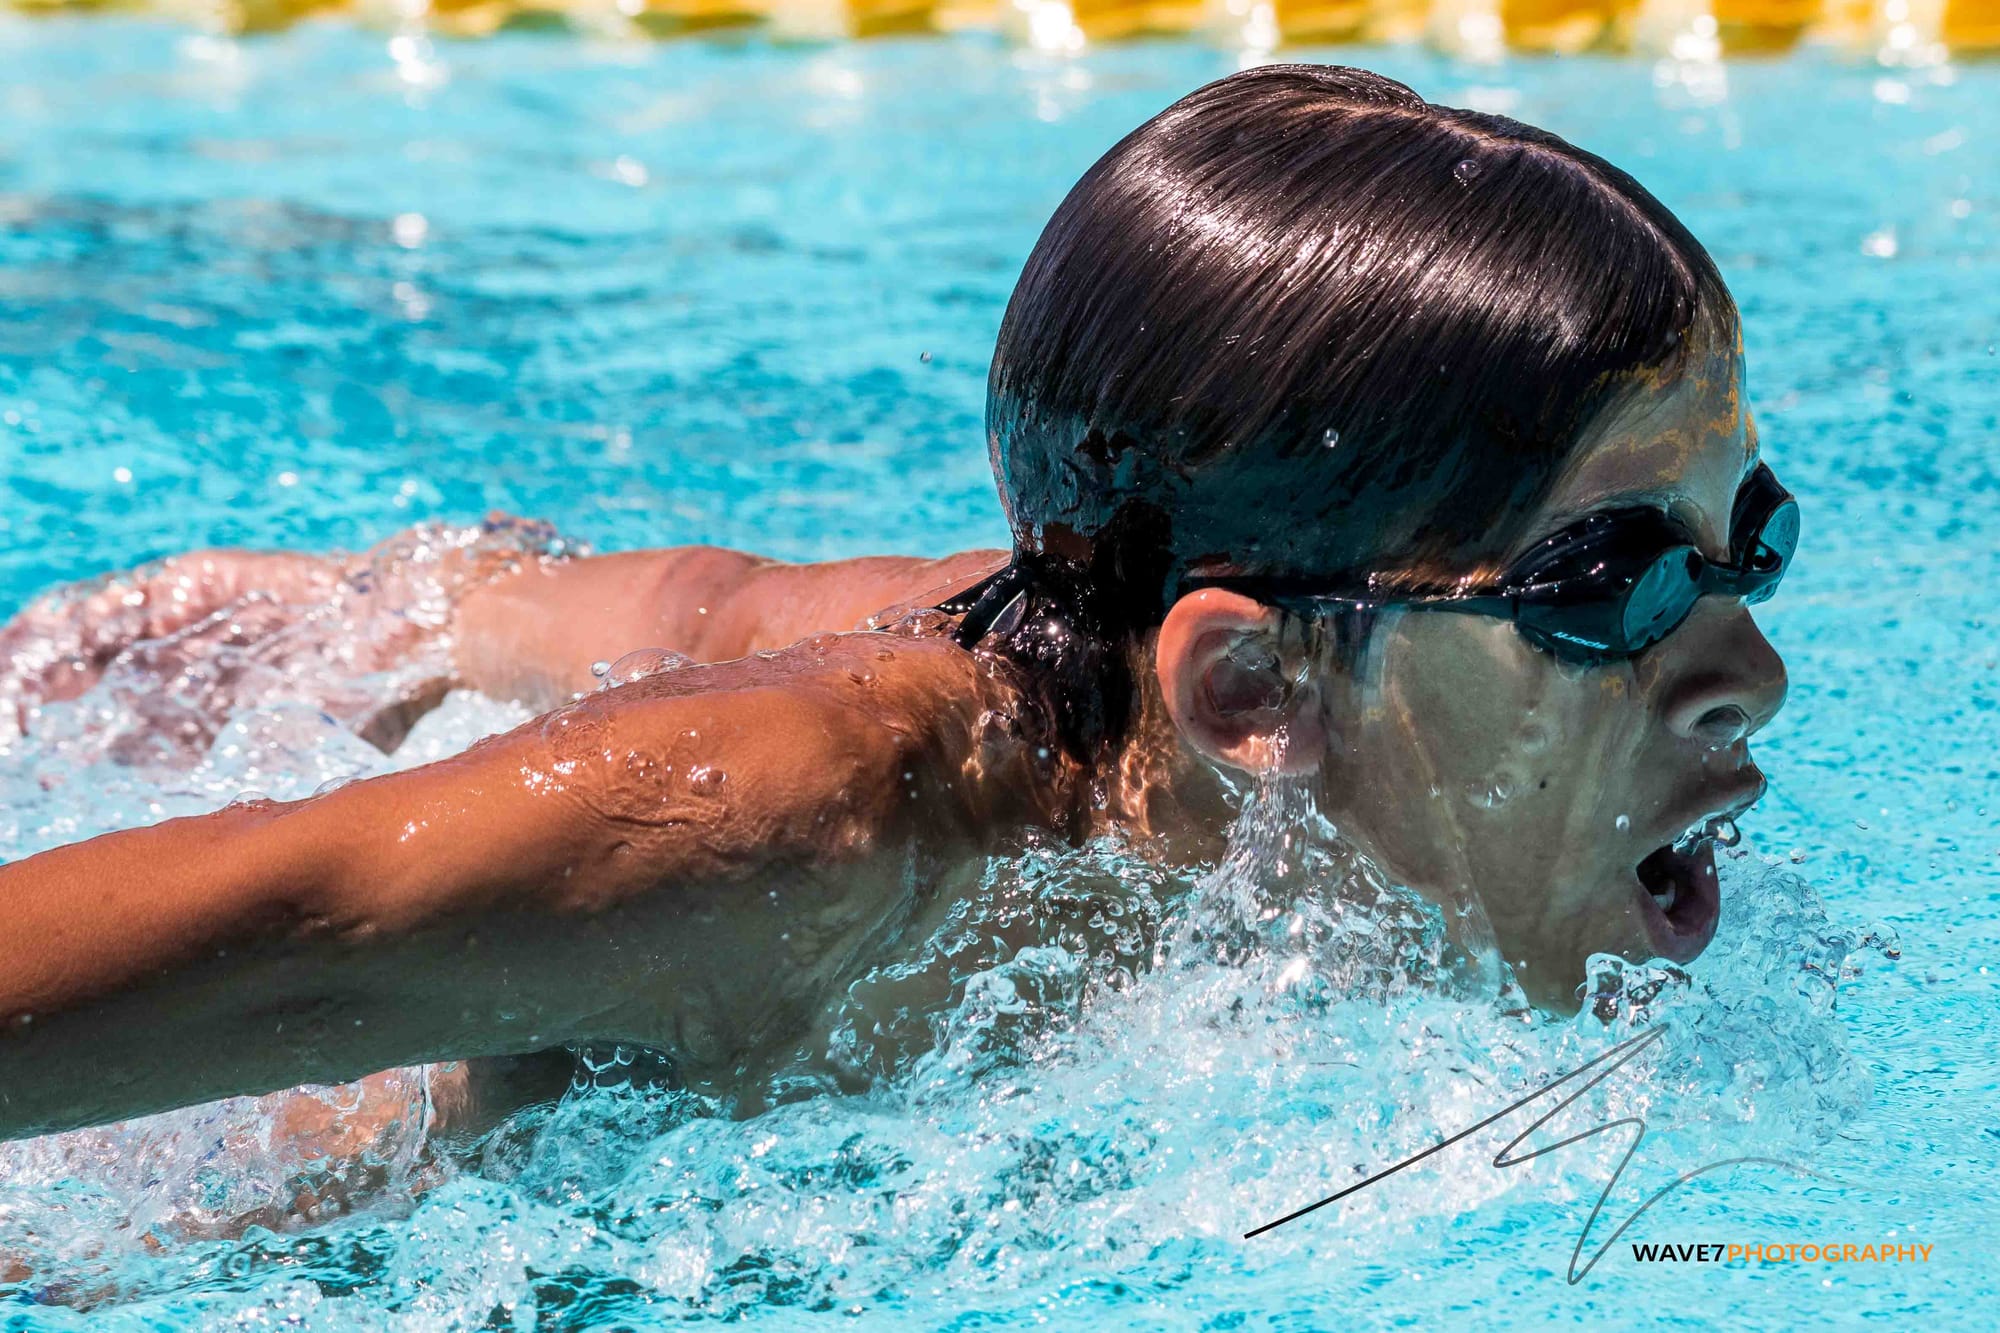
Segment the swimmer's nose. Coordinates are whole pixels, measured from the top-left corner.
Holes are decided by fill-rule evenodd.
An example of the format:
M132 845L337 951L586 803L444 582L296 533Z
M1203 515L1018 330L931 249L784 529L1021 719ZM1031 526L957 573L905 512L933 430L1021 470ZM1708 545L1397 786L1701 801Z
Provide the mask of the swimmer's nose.
M1682 628L1695 631L1681 644L1687 656L1669 698L1665 716L1668 726L1677 735L1707 749L1723 749L1742 742L1764 726L1781 709L1789 686L1784 663L1742 603L1724 603L1711 610L1704 608Z

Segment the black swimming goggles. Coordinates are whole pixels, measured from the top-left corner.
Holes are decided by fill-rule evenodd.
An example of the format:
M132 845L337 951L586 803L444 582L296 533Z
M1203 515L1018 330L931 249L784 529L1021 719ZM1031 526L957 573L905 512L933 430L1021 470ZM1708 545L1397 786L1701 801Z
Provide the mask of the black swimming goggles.
M1303 580L1253 577L1195 578L1187 587L1224 587L1303 614L1404 605L1481 614L1512 621L1524 638L1566 660L1596 664L1636 656L1684 623L1702 595L1719 594L1757 603L1773 595L1797 546L1800 519L1797 502L1762 462L1744 482L1735 502L1730 531L1731 564L1712 563L1693 543L1687 530L1658 508L1634 507L1593 514L1540 542L1512 565L1495 586L1474 590L1420 590L1377 593L1331 593L1306 587Z

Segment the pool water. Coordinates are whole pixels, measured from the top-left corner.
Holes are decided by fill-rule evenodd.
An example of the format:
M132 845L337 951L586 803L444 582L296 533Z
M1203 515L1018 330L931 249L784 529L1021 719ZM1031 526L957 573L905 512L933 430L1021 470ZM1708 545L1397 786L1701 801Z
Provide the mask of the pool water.
M471 1160L426 1160L417 1123L381 1151L385 1187L351 1215L210 1239L204 1229L283 1193L264 1111L241 1103L0 1149L0 1322L11 1328L617 1328L733 1320L778 1326L1215 1328L1878 1325L1990 1328L1999 1230L2000 1068L1991 1031L2000 971L2000 358L2000 66L1881 69L1814 56L1720 66L1581 59L1465 66L1409 49L1338 52L1450 101L1541 123L1633 170L1707 241L1744 306L1752 391L1768 455L1806 506L1806 544L1782 595L1758 613L1791 666L1792 699L1760 748L1773 788L1725 869L1725 927L1689 985L1629 968L1575 1021L1527 1023L1440 981L1436 924L1321 839L1292 791L1255 793L1230 862L1180 885L1102 845L995 865L981 894L913 960L952 982L902 1033L857 1018L838 1037L878 1086L733 1120L686 1096L600 1087L513 1123ZM791 47L750 40L639 46L513 36L457 45L314 24L241 45L134 20L28 21L0 17L0 611L58 582L203 544L363 548L420 522L463 524L494 508L538 517L601 549L709 541L797 559L1003 543L979 429L986 358L1016 269L1066 186L1115 138L1237 57L1187 43L1140 43L1062 60L970 38ZM522 714L456 695L387 760L279 688L189 756L110 745L147 725L145 661L0 751L0 855L16 856L87 833L440 756ZM1746 1166L1703 1175L1650 1210L1574 1285L1572 1247L1627 1141L1611 1135L1505 1170L1491 1161L1533 1119L1517 1117L1333 1206L1249 1242L1241 1233L1390 1165L1658 1022L1668 1036L1578 1105L1595 1122L1637 1114L1651 1130L1582 1256L1673 1177L1724 1157L1768 1155L1819 1173ZM1930 1244L1928 1263L1642 1264L1626 1242Z

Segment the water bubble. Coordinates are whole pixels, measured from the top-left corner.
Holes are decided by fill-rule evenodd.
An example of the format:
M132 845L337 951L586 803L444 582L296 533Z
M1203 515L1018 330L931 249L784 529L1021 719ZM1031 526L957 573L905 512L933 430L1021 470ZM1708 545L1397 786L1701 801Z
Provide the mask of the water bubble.
M692 790L704 794L713 794L720 791L727 781L727 774L724 770L706 765L697 765L688 771L688 784Z
M1338 429L1329 427L1324 432L1322 436L1322 446L1328 449L1336 448L1339 444L1340 436Z
M1482 782L1475 782L1467 788L1466 797L1469 802L1481 808L1496 809L1510 801L1516 790L1516 784L1511 776L1502 774Z
M920 353L920 362L927 364L931 363L933 359L933 354L927 350Z
M1741 840L1741 832L1733 820L1725 818L1717 821L1713 827L1712 837L1722 847L1735 847Z
M1617 830L1622 833L1629 832L1631 825L1631 821L1629 815L1625 814L1619 814L1614 821Z
M1461 185L1468 185L1480 175L1483 169L1482 165L1476 160L1468 158L1460 160L1453 168L1454 179Z
M608 665L603 675L605 688L612 688L692 665L695 661L688 656L661 648L646 648L627 653Z
M326 780L315 787L311 793L314 798L327 795L353 783L356 779L351 776L340 776Z
M610 661L600 659L592 663L590 669L593 676L599 679L604 678L609 672L612 665Z

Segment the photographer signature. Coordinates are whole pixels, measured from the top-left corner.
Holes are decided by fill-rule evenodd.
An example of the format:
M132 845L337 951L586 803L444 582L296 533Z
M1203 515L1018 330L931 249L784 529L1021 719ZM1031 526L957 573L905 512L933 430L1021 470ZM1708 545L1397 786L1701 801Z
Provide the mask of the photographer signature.
M1635 1221L1674 1190L1697 1177L1727 1167L1753 1163L1778 1167L1797 1174L1824 1180L1834 1179L1785 1160L1759 1156L1732 1157L1712 1162L1685 1173L1649 1197L1578 1267L1585 1246L1613 1189L1635 1155L1648 1127L1642 1117L1629 1116L1592 1126L1569 1137L1517 1156L1514 1150L1596 1084L1666 1035L1667 1027L1661 1024L1644 1030L1468 1128L1357 1183L1245 1233L1245 1240L1262 1235L1358 1192L1477 1133L1590 1071L1595 1070L1493 1157L1494 1168L1514 1167L1605 1133L1631 1126L1635 1133L1596 1201L1571 1254L1567 1281L1572 1286L1581 1281Z

